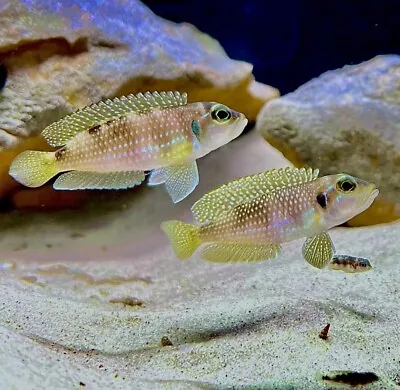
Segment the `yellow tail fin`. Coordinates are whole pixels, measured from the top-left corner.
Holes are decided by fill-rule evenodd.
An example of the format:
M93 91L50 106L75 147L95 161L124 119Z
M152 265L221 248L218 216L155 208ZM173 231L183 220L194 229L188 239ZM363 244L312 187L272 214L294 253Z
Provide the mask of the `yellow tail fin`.
M201 243L198 233L199 233L199 227L189 224L178 221L170 220L172 221L166 221L161 223L161 228L169 239L172 247L177 257L181 260L187 259L192 256L194 252Z
M18 155L13 161L8 172L15 180L28 187L40 187L58 173L55 156L53 152L25 151Z

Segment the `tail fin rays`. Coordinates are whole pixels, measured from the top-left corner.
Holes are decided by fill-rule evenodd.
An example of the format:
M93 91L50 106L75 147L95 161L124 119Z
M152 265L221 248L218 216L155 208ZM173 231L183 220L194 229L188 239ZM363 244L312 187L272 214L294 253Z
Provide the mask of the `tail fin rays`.
M9 173L14 179L25 186L35 188L43 185L58 173L55 156L53 152L29 151L24 151L15 158L10 166Z
M185 260L192 256L192 255L201 243L198 233L199 233L199 227L179 221L166 221L161 224L161 228L167 236L176 255L180 260Z

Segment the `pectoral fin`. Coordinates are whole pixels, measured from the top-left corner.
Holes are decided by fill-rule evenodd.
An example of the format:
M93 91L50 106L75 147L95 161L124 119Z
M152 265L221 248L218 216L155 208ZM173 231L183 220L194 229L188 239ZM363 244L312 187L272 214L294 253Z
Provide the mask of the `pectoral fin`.
M201 253L201 258L207 261L215 263L225 263L248 262L256 262L274 258L279 254L281 247L277 244L246 244L224 243L220 243L216 244L211 244L204 248Z
M96 189L125 189L133 187L140 184L145 179L144 172L140 171L122 172L109 172L105 173L99 172L92 172L72 171L63 174L58 177L53 186L56 190L73 190Z
M151 172L149 176L148 185L153 186L159 185L165 183L168 177L168 171L164 168L160 168L152 171Z
M198 170L196 161L191 162L191 163L179 165L174 165L167 167L158 169L151 172L148 184L151 185L157 185L165 183L166 188L174 203L178 203L192 193L199 182Z
M329 235L325 231L324 233L308 238L304 243L302 252L305 260L312 266L320 269L325 267L331 260L335 252L335 249L332 241Z

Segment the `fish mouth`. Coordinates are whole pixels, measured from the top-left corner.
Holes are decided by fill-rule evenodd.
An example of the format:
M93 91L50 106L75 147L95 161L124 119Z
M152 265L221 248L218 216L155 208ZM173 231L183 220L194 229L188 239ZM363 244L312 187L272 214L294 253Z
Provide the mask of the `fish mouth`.
M366 198L365 204L366 208L369 208L374 201L375 199L379 194L379 190L374 183L373 185L372 183L372 188L370 193L369 194Z
M375 186L377 185L373 185L373 189L370 195L370 198L375 199L379 194L379 189Z
M247 118L244 114L240 113L239 114L238 118L240 123L243 128L248 124L248 120Z
M238 113L238 117L235 119L235 123L233 125L231 129L230 136L230 140L232 140L236 138L243 132L245 128L248 123L248 120L244 114L240 113Z
M246 115L241 114L240 118L238 119L238 123L235 136L233 137L235 138L239 136L244 130L248 123L248 119L244 116Z

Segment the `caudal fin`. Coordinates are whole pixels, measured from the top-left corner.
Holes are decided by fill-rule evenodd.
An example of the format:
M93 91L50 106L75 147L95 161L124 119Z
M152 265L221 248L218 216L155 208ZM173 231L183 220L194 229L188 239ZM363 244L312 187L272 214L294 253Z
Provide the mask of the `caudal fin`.
M166 221L161 223L161 228L167 236L176 255L180 260L185 260L192 256L194 252L201 243L198 233L199 233L199 228L193 225L185 223L178 221L170 220L172 221Z
M56 160L53 152L29 151L25 151L18 155L13 161L8 172L15 180L28 187L39 187L44 184L59 172L57 171Z

